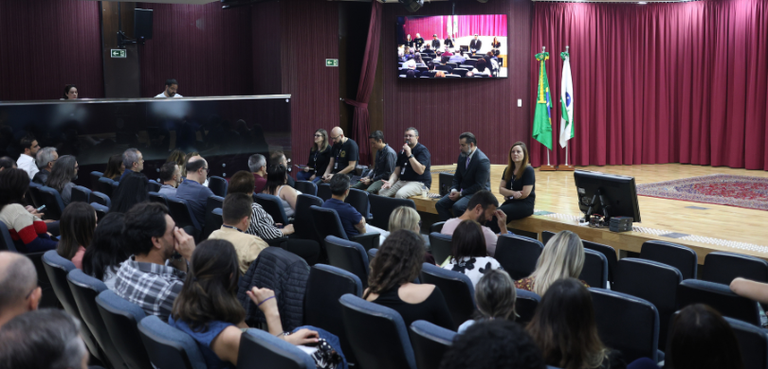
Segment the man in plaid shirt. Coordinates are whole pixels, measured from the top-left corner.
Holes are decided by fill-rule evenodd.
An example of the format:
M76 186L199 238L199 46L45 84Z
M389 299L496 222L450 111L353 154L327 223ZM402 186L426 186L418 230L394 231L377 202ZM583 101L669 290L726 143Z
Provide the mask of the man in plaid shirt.
M181 291L186 276L187 264L195 248L194 239L183 230L175 226L173 219L169 216L167 206L157 203L138 203L125 214L124 233L126 250L133 255L123 263L118 271L115 286L115 293L127 300L140 306L149 315L156 315L166 321L171 313L174 301Z

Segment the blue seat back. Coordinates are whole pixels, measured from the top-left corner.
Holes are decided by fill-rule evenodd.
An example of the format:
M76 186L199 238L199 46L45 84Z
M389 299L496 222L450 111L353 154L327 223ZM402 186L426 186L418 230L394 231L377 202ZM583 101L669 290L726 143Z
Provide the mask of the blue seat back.
M309 239L314 240L321 244L323 240L315 233L314 223L310 209L310 207L314 205L320 207L323 205L323 200L316 196L307 194L301 194L297 196L295 214L293 223L296 237L303 239Z
M153 366L158 369L172 369L176 368L193 369L206 369L207 367L202 354L195 340L190 336L184 332L169 325L156 316L152 315L145 318L139 322L138 327L142 341L149 355L150 360Z
M98 221L104 218L109 211L109 210L110 209L105 206L95 202L92 202L90 205L94 208L97 214Z
M93 171L90 173L90 176L91 188L96 190L99 179L100 178L103 176L103 172Z
M745 297L740 296L731 291L728 285L692 279L682 280L677 289L676 309L679 310L684 307L691 304L700 303L708 305L725 316L741 320L755 325L760 326L759 310L758 303Z
M238 368L270 368L293 369L312 369L316 368L315 363L312 358L303 351L291 344L264 331L257 329L248 329L242 336L239 349L238 358Z
M622 293L600 288L589 288L592 297L599 335L605 345L621 352L624 360L630 362L642 357L647 357L657 361L657 354L659 330L659 316L656 307L646 300Z
M414 353L404 322L399 313L390 308L366 301L359 297L351 294L346 294L340 298L344 323L344 327L359 365L367 369L376 369L399 368L417 369Z
M370 209L368 197L368 193L362 190L350 188L349 193L345 200L345 202L351 205L362 215L367 219L369 214Z
M608 262L604 254L590 249L584 249L585 259L582 271L578 279L585 281L590 287L606 288L608 280Z
M317 196L321 198L324 202L332 197L331 189L330 188L330 184L326 183L320 183L318 186Z
M442 268L429 263L423 263L420 275L420 281L423 283L434 284L439 288L445 300L452 317L454 324L454 328L456 328L465 321L470 319L476 308L474 297L474 287L469 277L462 273Z
M524 325L531 321L540 302L541 298L538 294L526 290L516 289L516 295L515 310L518 316L514 320L522 325Z
M761 328L734 318L724 317L733 330L737 338L745 368L768 368L768 330Z
M46 214L46 218L53 219L60 219L62 213L64 209L64 205L61 196L58 191L52 188L45 186L39 187L39 189L43 202L46 206L46 210L43 212Z
M537 240L531 238L513 235L501 235L498 239L494 256L501 265L505 271L507 271L513 280L518 280L529 276L535 269L539 257L543 250L543 244Z
M162 187L162 185L156 181L150 179L149 181L148 179L147 186L148 192L159 192L159 191Z
M0 221L0 251L7 251L18 252L8 229L4 222Z
M315 231L322 240L324 240L329 236L335 236L342 239L348 240L347 234L343 227L337 212L333 209L325 208L313 205L310 208L310 212L312 216L315 229Z
M295 185L295 189L303 193L304 194L312 195L313 196L317 196L318 187L317 186L314 182L308 181L296 181Z
M452 235L445 235L437 232L433 232L429 234L430 250L435 261L438 265L442 265L445 260L451 255L451 251Z
M157 192L151 191L149 192L148 193L148 198L150 202L156 202L168 206L168 204L166 196Z
M104 177L100 177L98 181L97 186L94 190L101 192L111 198L113 194L116 187L116 182L108 178Z
M108 208L108 209L111 208L111 201L110 197L103 193L96 191L92 191L89 198L91 202L94 202L102 205Z
M616 250L610 246L586 240L582 240L583 246L584 248L596 251L602 253L606 257L608 264L608 281L613 284L614 278L614 272L616 268L616 264L618 259Z
M373 194L368 196L372 216L371 225L388 231L389 219L390 214L399 206L407 206L417 210L414 201L409 199L403 199L391 198Z
M40 190L41 185L30 181L30 185L27 194L32 202L35 208L38 208L44 204Z
M741 277L747 279L764 283L768 283L768 261L751 256L726 252L711 252L705 257L704 270L704 274L702 280L729 285L734 278Z
M675 267L681 272L683 279L696 279L698 260L696 252L689 247L669 242L656 240L644 242L641 248L640 258L656 261Z
M363 246L356 242L351 241L334 236L326 236L325 243L330 265L343 269L357 276L362 282L363 288L367 288L368 284L369 266L369 261L368 256Z
M208 183L208 187L216 196L225 197L227 193L228 186L228 182L224 178L217 176L212 176L208 178L209 182Z
M262 193L254 194L254 201L261 205L264 209L273 219L276 223L280 223L286 225L288 224L288 218L283 207L283 204L280 198L276 196Z
M91 190L83 186L77 186L73 187L71 194L71 202L81 202L90 203L90 196Z
M412 323L409 330L409 334L413 348L418 369L439 369L443 356L452 344L453 340L457 333L424 320L417 320Z
M181 228L191 226L199 231L201 228L194 216L192 214L191 210L188 205L186 200L175 198L177 197L165 197L168 204L170 214L178 227Z
M150 368L151 364L148 354L142 342L138 329L138 323L147 316L141 307L120 297L110 290L105 290L98 295L95 300L101 317L105 324L108 333L123 358L128 369L135 369Z

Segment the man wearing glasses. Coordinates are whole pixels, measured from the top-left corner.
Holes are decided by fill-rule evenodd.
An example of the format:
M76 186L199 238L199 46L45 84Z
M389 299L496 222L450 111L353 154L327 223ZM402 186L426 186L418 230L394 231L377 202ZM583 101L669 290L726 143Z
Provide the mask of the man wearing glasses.
M122 157L123 159L123 165L126 167L118 182L133 172L139 172L143 171L143 167L144 161L142 153L138 149L134 148L130 148L125 150Z
M384 181L379 192L381 196L394 197L402 199L421 194L424 187L428 189L431 185L432 178L430 173L431 159L430 153L426 147L418 142L419 137L418 132L415 127L409 127L404 134L405 142L398 156L396 167L389 179Z
M205 220L205 211L208 198L215 194L208 188L202 184L207 180L209 172L209 168L206 160L198 155L190 159L186 166L187 174L187 178L177 187L176 198L186 200L189 208L193 215L196 222L195 228L199 229L203 229Z
M0 251L0 327L13 318L24 313L37 309L42 295L42 290L37 284L37 275L36 270L31 260L25 255L13 252Z
M27 172L30 178L34 178L35 174L39 171L35 161L35 157L40 148L37 140L29 135L24 137L20 141L20 146L23 150L23 152L19 157L16 163L17 167Z
M334 127L331 131L331 139L333 144L330 162L322 178L322 182L329 183L334 174L346 174L352 177L357 163L359 150L356 142L344 136L343 130L339 127Z

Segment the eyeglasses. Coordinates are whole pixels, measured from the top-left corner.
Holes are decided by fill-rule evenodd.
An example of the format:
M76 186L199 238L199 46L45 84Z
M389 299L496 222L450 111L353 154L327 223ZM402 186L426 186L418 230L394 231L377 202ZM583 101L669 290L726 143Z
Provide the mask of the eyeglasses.
M320 134L315 134L314 137L322 137L322 135Z
M206 171L207 172L209 172L209 168L207 167L203 167L205 168L200 168Z
M331 139L334 140L335 140L341 136L337 136L335 137L331 136Z

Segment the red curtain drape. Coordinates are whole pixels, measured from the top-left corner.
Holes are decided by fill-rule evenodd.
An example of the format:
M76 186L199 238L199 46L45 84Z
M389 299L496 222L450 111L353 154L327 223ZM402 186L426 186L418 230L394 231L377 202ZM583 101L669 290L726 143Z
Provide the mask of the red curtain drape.
M477 33L481 36L492 36L507 37L507 19L506 14L493 14L491 15L466 15L456 16L458 29L455 33L453 37L463 37L473 35ZM423 38L428 41L432 39L432 35L436 33L441 40L446 38L448 34L448 30L452 25L454 18L453 16L427 16L423 17L412 17L407 19L404 26L405 34L411 34L412 39L416 39L416 32L420 33Z
M359 164L369 164L369 160L370 152L368 142L368 137L370 133L368 103L374 83L378 57L381 28L382 5L377 1L372 1L372 6L366 46L357 94L356 100L345 99L346 103L355 107L351 135L359 145Z
M532 51L540 52L542 46L546 46L551 58L546 64L553 101L553 143L558 141L560 121L560 89L562 74L562 61L558 54L570 45L574 93L574 116L575 138L570 141L569 163L584 165L665 163L684 163L768 170L768 135L766 131L768 111L768 3L762 0L708 0L695 2L639 5L632 4L557 3L535 2L532 37ZM531 139L531 161L536 166L546 163L546 147ZM550 156L553 166L564 162L565 150L556 145ZM532 63L530 96L535 95L539 63Z

